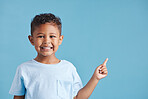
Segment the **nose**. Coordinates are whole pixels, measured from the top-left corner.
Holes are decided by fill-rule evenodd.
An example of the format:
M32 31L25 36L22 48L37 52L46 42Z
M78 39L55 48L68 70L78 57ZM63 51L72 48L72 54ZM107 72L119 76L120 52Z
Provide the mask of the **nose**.
M45 37L43 43L44 44L50 44L51 43L51 39L49 37Z

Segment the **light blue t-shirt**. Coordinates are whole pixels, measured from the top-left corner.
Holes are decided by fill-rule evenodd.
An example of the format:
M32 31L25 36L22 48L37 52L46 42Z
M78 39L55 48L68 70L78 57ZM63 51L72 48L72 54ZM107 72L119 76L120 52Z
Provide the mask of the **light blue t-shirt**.
M77 95L77 93L83 86L80 78L73 64L68 61L64 60L62 60L57 64L45 64L35 61L37 60L32 59L32 60L25 62L18 66L16 72L11 88L9 92L9 93L13 95L20 96L25 94L25 99L73 99L73 97Z

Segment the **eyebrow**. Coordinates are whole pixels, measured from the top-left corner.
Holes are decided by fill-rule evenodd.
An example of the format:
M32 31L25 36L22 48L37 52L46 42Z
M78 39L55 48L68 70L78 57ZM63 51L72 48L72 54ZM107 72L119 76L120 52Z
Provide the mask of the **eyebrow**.
M41 34L45 34L43 33L37 33L37 35ZM55 33L48 33L51 34L57 34Z
M44 33L39 33L36 35L42 34Z

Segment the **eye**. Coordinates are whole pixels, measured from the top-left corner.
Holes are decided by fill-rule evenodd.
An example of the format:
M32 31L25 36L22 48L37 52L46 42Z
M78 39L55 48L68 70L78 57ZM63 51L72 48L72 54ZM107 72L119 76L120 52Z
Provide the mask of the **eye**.
M57 36L50 36L50 38L55 38Z
M38 38L43 38L45 36L38 36Z

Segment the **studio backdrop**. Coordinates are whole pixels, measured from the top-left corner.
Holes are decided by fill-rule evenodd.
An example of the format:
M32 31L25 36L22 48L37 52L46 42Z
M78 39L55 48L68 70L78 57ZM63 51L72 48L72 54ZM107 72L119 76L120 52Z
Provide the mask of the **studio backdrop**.
M22 0L0 0L0 30L1 34L0 45L0 69L0 99L12 99L13 96L9 94L9 90L11 86L17 67L22 63L27 61L33 59L37 54L34 48L30 43L28 39L28 35L30 35L30 24L33 17L38 14L45 13L52 13L61 18L62 24L62 35L64 35L64 39L62 44L60 46L56 55L59 59L64 59L69 61L73 63L77 69L84 86L88 82L92 75L96 67L98 66L108 57L109 60L107 64L108 76L100 80L97 86L94 91L90 97L90 99L148 99L148 71L147 73L148 67L148 5L148 0Z

